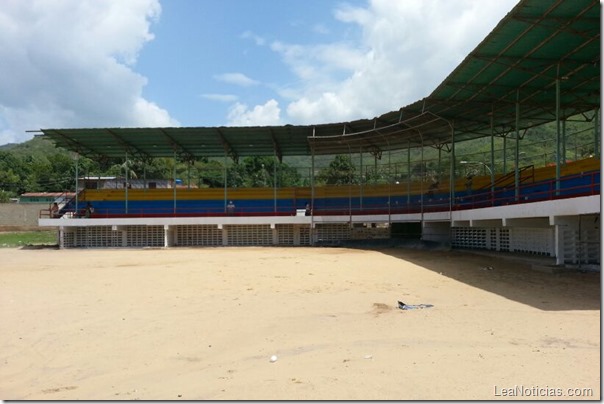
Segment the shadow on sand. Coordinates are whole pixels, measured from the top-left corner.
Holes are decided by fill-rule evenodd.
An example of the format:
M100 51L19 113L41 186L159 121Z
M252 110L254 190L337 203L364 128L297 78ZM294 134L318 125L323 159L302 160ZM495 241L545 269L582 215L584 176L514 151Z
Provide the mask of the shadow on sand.
M534 265L543 266L553 263L553 258L500 253L483 254L460 250L455 250L433 243L417 241L381 241L375 240L368 243L348 243L342 247L370 249L410 262L440 275L501 296L508 299L546 311L585 310L601 310L601 295L600 272L582 272L575 270L562 271L558 273L548 273L533 269Z
M25 250L35 250L48 249L52 249L56 250L60 249L58 244L28 244L21 247L20 248L20 249Z

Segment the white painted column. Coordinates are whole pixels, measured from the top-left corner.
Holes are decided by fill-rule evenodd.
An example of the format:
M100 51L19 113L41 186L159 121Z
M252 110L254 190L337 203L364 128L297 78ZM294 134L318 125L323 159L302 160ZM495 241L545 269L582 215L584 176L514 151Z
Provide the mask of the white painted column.
M163 225L164 233L164 247L169 247L173 245L173 236L171 226L167 225Z
M569 261L573 264L576 260L577 254L577 243L573 236L573 240L565 239L565 235L570 231L573 232L578 229L578 216L558 216L550 218L550 223L555 226L554 237L555 237L554 246L557 265L562 265Z

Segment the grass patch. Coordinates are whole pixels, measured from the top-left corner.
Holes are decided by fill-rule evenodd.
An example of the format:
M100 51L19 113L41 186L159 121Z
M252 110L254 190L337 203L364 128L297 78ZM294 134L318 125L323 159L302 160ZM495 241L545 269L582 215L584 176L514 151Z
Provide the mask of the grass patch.
M25 232L8 232L0 233L0 248L8 248L21 247L31 245L57 245L57 231L27 231Z

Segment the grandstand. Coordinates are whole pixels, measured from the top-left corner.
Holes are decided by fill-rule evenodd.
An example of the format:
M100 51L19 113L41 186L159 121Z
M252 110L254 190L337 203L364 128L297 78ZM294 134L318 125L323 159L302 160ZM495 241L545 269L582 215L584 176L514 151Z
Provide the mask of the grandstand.
M60 146L99 161L165 158L193 162L202 157L224 159L223 187L199 188L190 184L178 186L176 175L167 187L130 186L127 176L112 189L90 186L77 178L76 196L62 207L62 218L54 219L41 215L39 225L59 228L61 247L144 247L266 245L320 245L352 240L400 237L419 238L465 248L526 253L555 258L557 265L600 265L600 4L591 0L522 0L430 95L414 103L372 119L322 125L254 127L111 128L65 129L41 129L42 134ZM269 156L280 162L291 156L308 156L308 186L280 187L273 171L272 186L237 188L228 186L226 162L249 156ZM523 164L523 139L527 132L553 121L556 125L555 154L541 165ZM354 160L360 174L346 184L330 185L317 183L319 157L345 155ZM593 131L588 154L569 162L565 150L575 133L566 133L566 123L579 119ZM490 151L478 159L458 154L462 142L484 141L490 139ZM95 208L91 215L82 213L88 202ZM429 160L424 156L437 149L438 159ZM380 172L378 180L364 174ZM305 205L311 206L311 215L305 215ZM503 142L503 153L494 146ZM232 200L236 209L227 209Z

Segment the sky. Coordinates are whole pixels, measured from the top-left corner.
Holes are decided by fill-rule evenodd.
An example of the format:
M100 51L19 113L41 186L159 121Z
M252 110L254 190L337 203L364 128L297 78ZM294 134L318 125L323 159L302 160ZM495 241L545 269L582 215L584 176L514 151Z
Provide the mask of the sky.
M0 145L25 142L34 136L28 131L51 128L211 126L249 126L314 124L369 119L410 104L430 94L516 4L517 0L129 0L0 0Z

